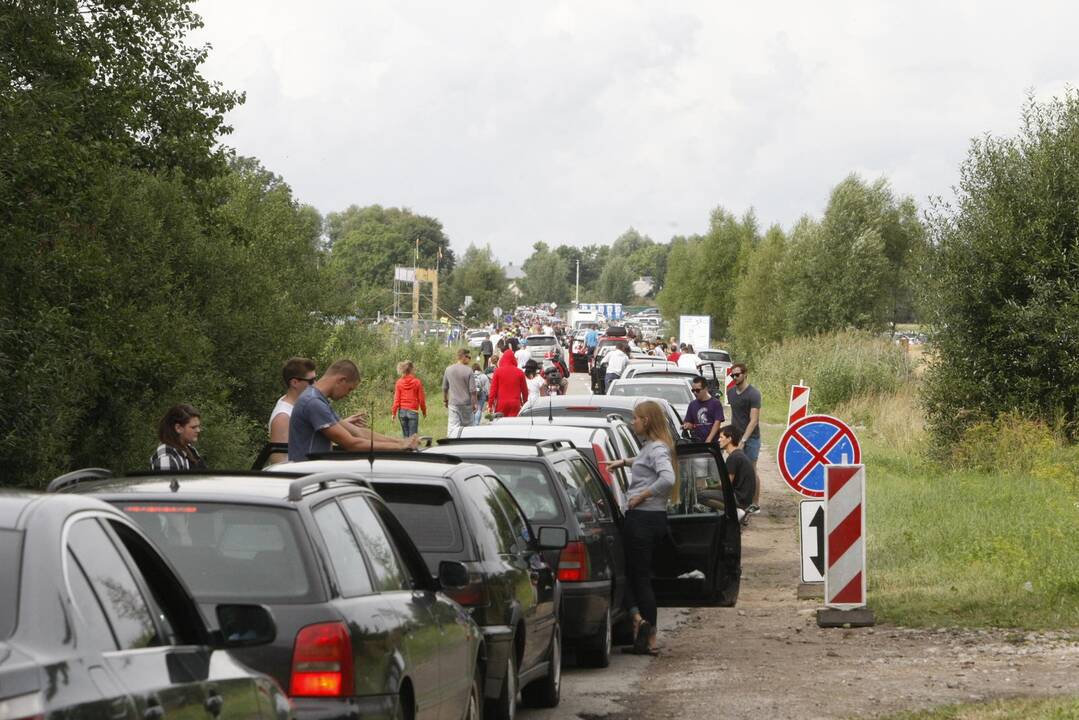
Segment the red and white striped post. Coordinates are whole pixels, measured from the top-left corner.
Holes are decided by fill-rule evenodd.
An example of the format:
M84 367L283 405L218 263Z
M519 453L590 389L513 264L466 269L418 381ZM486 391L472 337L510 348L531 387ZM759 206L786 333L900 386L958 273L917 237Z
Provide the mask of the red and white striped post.
M834 464L825 466L825 527L826 533L824 553L825 609L818 612L818 623L821 627L852 626L867 626L875 624L873 612L866 607L865 465Z
M725 392L724 394L736 385L735 379L731 376L732 368L728 366L725 371L726 378L725 379Z
M792 385L791 388L788 417L788 427L797 421L807 416L810 391L810 387L799 384L797 385Z

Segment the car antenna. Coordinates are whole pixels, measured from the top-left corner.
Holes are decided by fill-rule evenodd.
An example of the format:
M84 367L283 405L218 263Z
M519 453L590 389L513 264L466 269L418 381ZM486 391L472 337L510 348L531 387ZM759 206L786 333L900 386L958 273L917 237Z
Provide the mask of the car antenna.
M370 434L369 441L369 452L368 457L370 469L373 471L373 466L375 458L374 443L374 431L372 425L374 412L373 407L373 400L370 406L370 412L368 416L368 430Z

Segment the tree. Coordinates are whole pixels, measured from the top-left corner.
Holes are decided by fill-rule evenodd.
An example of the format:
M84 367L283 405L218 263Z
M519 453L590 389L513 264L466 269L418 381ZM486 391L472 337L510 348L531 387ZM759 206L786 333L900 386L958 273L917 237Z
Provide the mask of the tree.
M751 356L768 345L783 340L786 324L785 309L786 303L786 286L780 271L787 251L787 239L780 226L773 226L768 230L760 244L750 255L745 273L739 280L735 295L735 309L732 324L734 347L740 357Z
M508 295L508 286L504 271L494 258L489 246L481 249L470 244L461 260L454 269L446 295L446 307L456 310L463 305L466 296L472 296L472 302L464 313L466 319L474 324L490 322L494 307L511 307L512 303Z
M636 277L630 267L628 260L622 257L616 257L607 263L597 283L597 294L608 302L627 303L631 301L634 296L632 285Z
M1079 92L1070 89L1062 96L1043 103L1028 100L1017 137L974 140L961 170L954 205L938 203L929 217L932 243L924 301L934 352L924 389L929 419L938 436L951 441L968 424L1014 410L1050 421L1061 420L1065 431L1075 435L1079 415L1079 229Z
M525 276L519 283L523 300L527 303L556 303L564 305L571 299L571 288L567 278L567 267L564 259L554 252L544 242L536 242L533 247L534 252L525 262L523 266Z

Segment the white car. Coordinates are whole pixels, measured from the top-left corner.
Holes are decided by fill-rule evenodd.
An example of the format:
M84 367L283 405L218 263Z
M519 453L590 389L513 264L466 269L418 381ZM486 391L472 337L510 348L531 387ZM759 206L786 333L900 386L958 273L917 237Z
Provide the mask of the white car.
M682 377L665 378L650 377L644 378L620 379L613 381L607 389L606 395L614 397L623 396L657 398L670 402L682 417L684 417L689 404L694 399L689 380Z
M481 345L483 340L489 339L491 335L490 331L480 330L469 331L467 335L467 343L470 348L478 349Z
M724 387L727 379L727 371L732 365L731 357L728 351L716 348L707 348L696 352L699 359L698 368L702 376L711 381L715 380L719 387Z

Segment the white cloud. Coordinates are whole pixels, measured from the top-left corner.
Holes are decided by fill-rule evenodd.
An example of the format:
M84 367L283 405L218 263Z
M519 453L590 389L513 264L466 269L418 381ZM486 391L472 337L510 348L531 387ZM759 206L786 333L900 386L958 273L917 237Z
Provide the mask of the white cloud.
M928 195L948 194L972 136L1014 132L1027 91L1046 98L1077 78L1079 59L1070 49L1079 7L1055 3L927 2L724 3L594 2L513 3L325 2L304 3L204 0L196 5L207 26L195 39L215 45L204 72L228 87L247 91L247 104L232 113L229 144L284 176L301 199L328 213L354 203L405 206L441 219L456 248L489 243L502 260L522 260L535 240L575 243L610 242L631 225L657 239L704 230L711 209L719 204L739 214L753 205L761 222L789 225L804 213L820 213L831 187L851 171L890 177L896 190L923 202Z

